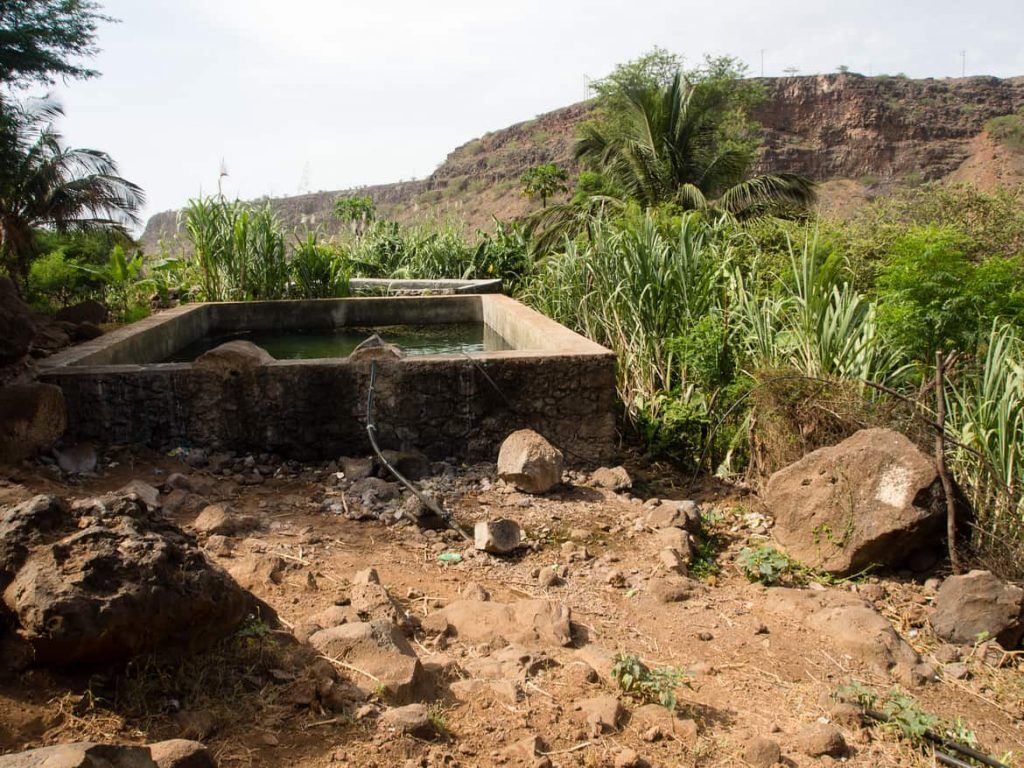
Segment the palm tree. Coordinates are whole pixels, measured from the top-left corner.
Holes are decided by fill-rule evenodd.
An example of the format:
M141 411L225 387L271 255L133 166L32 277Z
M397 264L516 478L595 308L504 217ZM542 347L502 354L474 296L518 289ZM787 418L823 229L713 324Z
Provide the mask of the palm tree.
M626 88L627 113L622 128L597 122L586 124L576 147L576 158L601 171L622 194L646 207L671 202L685 209L713 209L742 219L787 210L805 210L815 201L814 182L792 172L748 176L754 157L751 149L721 141L720 127L730 107L728 91L707 82L689 84L678 71L668 87L641 85Z
M117 166L108 154L97 150L66 147L52 123L64 113L56 102L46 100L23 105L0 100L0 264L24 286L32 259L37 255L36 229L47 228L62 231L109 229L125 232L127 226L140 223L137 213L146 200L141 188L118 176Z

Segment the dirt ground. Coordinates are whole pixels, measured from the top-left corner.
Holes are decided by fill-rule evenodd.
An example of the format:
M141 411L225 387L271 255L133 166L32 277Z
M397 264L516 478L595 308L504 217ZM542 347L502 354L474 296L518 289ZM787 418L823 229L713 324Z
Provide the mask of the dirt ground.
M232 537L232 557L223 544L210 558L228 569L241 557L255 564L251 590L278 613L283 629L270 631L260 622L213 650L185 659L137 658L122 669L61 673L33 668L0 685L0 753L80 739L142 743L185 735L202 738L222 766L462 766L521 765L592 766L745 766L744 751L753 737L766 737L781 745L784 765L934 766L934 758L881 727L865 728L836 719L849 748L844 758L806 756L798 733L809 724L833 721L836 688L856 682L884 695L897 682L837 648L832 638L779 608L775 591L748 582L735 565L736 555L762 523L756 496L709 481L688 496L684 479L661 467L632 468L637 497L574 484L544 496L526 496L494 480L493 467L458 468L445 501L464 526L483 518L512 517L524 527L529 545L510 558L477 553L456 537L376 520L360 521L320 511L335 467L309 466L253 485L190 467L177 458L117 450L104 452L98 476L71 482L37 464L0 476L0 508L43 492L79 499L115 490L136 477L158 487L172 471L209 479L205 500L223 502L262 521L258 530ZM371 702L356 715L339 715L291 694L314 658L289 632L310 616L344 599L354 572L371 567L406 611L421 619L462 594L482 588L500 603L541 596L571 609L573 644L541 651L518 696L483 695L459 702L442 686L430 709L436 737L398 736L378 722L383 706ZM930 633L927 616L934 591L904 574L804 589L851 591L872 601L905 640L939 671L939 681L907 689L925 712L972 731L980 748L1014 766L1024 766L1024 679L1020 656L998 652L991 643L963 650L969 676L957 680L941 671L955 656ZM643 702L621 695L627 715L620 729L595 736L573 708L579 700L616 690L579 661L595 647L640 657L647 666L686 669L690 686L677 689L679 716L697 723L696 739L687 731L655 733L630 717ZM655 595L666 577L653 532L642 525L644 498L695 498L700 502L708 534L682 600L665 603ZM459 679L464 664L497 651L418 630L411 639L417 654L445 680ZM541 588L537 572L548 565L565 565L563 584ZM539 737L538 752L518 752L510 746L531 736ZM172 515L186 529L197 514L193 508ZM437 558L444 552L463 553L462 562L444 563Z

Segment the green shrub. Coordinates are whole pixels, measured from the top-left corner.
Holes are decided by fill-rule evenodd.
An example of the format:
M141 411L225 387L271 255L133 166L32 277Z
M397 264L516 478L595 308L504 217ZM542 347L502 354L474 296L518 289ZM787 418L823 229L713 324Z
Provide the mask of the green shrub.
M806 568L768 544L757 547L742 549L737 558L737 565L749 581L771 586L790 583L805 583L807 576Z
M349 296L349 276L346 261L333 245L319 242L317 233L308 233L304 239L300 239L295 246L289 266L293 284L293 294L298 297L308 299L333 298Z
M676 689L681 686L692 688L684 671L673 667L667 667L651 669L642 662L637 656L628 654L615 654L611 671L612 677L623 692L645 702L658 703L670 710L676 710Z
M989 134L1005 147L1017 152L1024 152L1024 110L1016 113L995 117L986 122L985 127Z

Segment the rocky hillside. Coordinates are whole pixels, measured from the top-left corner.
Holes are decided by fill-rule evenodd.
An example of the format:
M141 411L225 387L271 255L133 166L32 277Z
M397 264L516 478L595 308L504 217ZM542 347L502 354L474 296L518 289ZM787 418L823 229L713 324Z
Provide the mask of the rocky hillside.
M1024 77L1005 79L982 77L943 80L837 74L818 76L764 79L767 96L758 114L765 131L760 167L803 173L821 182L823 208L842 215L869 198L902 184L910 185L933 180L968 181L987 187L1024 181L1024 153L1002 145L985 131L988 120L1024 109ZM524 214L532 204L521 195L519 177L525 169L550 160L572 168L572 148L577 125L588 116L589 104L584 101L473 140L455 149L432 175L425 180L280 198L272 201L289 228L318 224L330 232L336 225L329 214L335 197L356 192L373 196L383 214L407 223L456 217L471 227L486 227L493 218ZM176 211L153 215L142 239L151 246L175 233Z

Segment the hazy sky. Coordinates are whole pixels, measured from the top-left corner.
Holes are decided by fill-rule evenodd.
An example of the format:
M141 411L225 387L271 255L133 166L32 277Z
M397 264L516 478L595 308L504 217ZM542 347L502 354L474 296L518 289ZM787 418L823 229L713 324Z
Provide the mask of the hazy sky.
M818 0L699 2L688 0L372 0L106 0L105 10L122 21L100 30L101 54L92 62L103 77L55 89L69 113L62 126L70 144L110 151L126 177L144 186L150 199L146 214L175 207L197 192L214 190L222 158L229 172L225 192L247 198L387 182L428 175L455 146L484 133L584 98L585 76L596 77L658 44L696 61L704 52L739 56L759 75L764 48L764 73L773 76L792 66L804 74L833 71L842 63L861 73L904 73L915 78L960 76L961 50L965 50L967 74L1024 75L1024 4L1019 0Z

